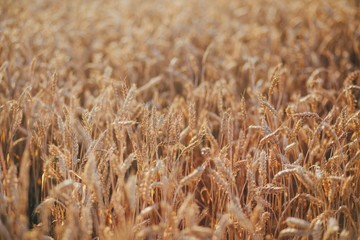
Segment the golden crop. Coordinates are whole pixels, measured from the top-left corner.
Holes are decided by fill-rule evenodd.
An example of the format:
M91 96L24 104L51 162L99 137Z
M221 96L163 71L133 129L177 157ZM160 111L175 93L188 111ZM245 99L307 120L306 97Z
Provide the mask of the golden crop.
M201 0L197 1L163 0L73 0L51 1L0 0L0 239L275 239L358 239L360 235L360 16L359 1L337 1Z

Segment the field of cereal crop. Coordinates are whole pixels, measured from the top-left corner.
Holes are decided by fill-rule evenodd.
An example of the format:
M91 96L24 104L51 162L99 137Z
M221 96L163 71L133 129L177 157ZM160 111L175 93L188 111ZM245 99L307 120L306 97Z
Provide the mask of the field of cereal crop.
M153 0L65 0L61 1L39 0L0 0L0 239L212 239L255 239L360 239L360 1L340 0L336 1L204 0Z

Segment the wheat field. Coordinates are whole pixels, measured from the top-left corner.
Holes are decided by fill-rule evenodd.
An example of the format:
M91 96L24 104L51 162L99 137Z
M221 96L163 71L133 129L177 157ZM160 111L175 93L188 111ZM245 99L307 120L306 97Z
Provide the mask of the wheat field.
M0 0L0 239L230 239L343 239L360 239L360 1L340 0L336 1L204 0L150 0L65 0L61 1L39 0Z

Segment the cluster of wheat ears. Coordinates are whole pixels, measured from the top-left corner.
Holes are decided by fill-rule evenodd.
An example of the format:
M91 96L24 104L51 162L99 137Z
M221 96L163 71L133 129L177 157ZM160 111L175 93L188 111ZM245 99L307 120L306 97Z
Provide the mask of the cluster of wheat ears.
M315 239L360 239L360 94L360 10L356 2L344 0L335 1L203 0L194 1L162 0L149 1L133 0L79 0L47 1L0 0L0 239Z

